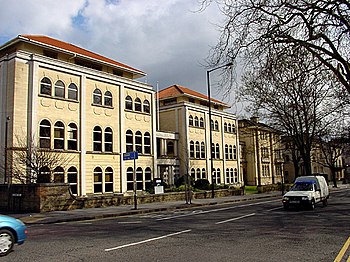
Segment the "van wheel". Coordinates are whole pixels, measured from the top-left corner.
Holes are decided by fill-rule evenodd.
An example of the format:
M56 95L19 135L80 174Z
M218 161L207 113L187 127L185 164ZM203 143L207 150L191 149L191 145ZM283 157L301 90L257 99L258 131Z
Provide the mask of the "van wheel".
M327 199L324 199L323 201L323 205L325 208L328 204L328 203Z
M310 205L310 209L313 210L315 209L315 202L313 198Z

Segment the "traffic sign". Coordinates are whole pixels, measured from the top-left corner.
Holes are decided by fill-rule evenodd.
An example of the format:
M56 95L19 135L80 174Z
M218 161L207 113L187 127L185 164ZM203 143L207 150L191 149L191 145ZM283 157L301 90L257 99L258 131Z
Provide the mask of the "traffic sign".
M128 153L123 153L123 158L124 162L126 160L133 160L138 159L138 152L126 152Z

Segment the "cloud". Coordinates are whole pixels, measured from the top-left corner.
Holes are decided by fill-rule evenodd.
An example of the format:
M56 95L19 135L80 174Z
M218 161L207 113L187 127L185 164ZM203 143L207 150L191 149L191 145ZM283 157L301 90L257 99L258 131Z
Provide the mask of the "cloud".
M179 0L170 0L164 1L152 0L47 0L0 0L0 41L4 42L20 34L45 34L77 45L147 72L148 76L140 81L146 81L154 86L159 82L160 89L175 84L179 84L206 94L206 69L202 66L211 46L215 45L219 34L214 24L219 22L222 18L220 12L214 4L210 5L204 12L196 12L200 7L197 1ZM218 99L223 98L218 95Z
M0 17L1 21L0 26L0 32L2 36L15 36L19 34L29 34L33 33L40 34L47 34L57 36L64 36L64 34L72 29L72 17L76 15L84 3L84 0L75 0L73 1L69 0L51 1L31 0L27 1L17 0L0 0Z

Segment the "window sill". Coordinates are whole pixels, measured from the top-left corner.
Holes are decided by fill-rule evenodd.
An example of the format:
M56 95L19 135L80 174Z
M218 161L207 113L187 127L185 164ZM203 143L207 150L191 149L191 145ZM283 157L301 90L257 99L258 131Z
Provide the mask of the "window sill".
M97 104L92 103L91 106L102 107L100 108L114 109L114 107L113 106L109 106Z
M66 98L51 96L53 95L38 94L39 97L47 98L57 100L68 102L76 103L80 103L78 102L80 101Z

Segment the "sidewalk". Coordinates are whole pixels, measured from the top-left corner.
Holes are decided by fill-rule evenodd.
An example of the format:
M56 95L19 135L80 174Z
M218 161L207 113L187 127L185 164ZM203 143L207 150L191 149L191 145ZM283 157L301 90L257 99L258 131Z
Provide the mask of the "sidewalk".
M78 209L66 211L55 211L44 213L31 213L9 214L11 216L19 219L28 224L48 224L64 222L89 220L94 219L117 217L156 212L176 210L197 207L215 205L245 201L259 199L264 199L268 198L279 197L282 199L282 194L280 191L271 192L256 194L251 194L240 196L235 196L205 199L194 199L191 204L186 204L185 201L157 202L138 205L136 211L133 205L113 206L100 208ZM338 185L338 188L329 187L331 192L343 189L350 188L350 185Z

